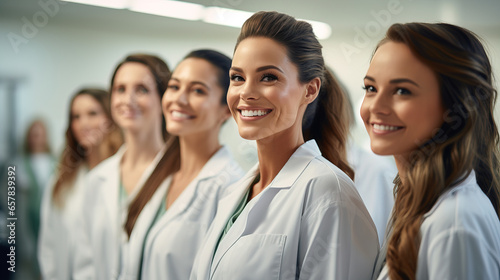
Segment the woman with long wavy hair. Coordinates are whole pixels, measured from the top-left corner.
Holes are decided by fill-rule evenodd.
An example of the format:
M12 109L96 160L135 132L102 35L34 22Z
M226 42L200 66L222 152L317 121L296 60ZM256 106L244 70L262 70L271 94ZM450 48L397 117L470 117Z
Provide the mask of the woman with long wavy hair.
M371 148L377 154L394 156L399 173L395 180L395 202L388 235L377 261L373 276L381 279L500 279L500 209L499 136L493 113L497 92L493 86L492 70L487 54L477 36L468 30L449 24L408 23L392 25L375 51L364 80L366 93L361 109L361 115L371 139Z
M108 92L102 89L86 88L78 91L71 99L68 117L68 125L65 136L66 142L58 165L53 183L45 190L41 208L41 219L38 257L43 279L70 279L72 272L70 258L75 252L74 236L81 228L74 223L75 217L78 213L83 199L84 181L86 174L103 160L115 153L122 143L121 134L111 117Z

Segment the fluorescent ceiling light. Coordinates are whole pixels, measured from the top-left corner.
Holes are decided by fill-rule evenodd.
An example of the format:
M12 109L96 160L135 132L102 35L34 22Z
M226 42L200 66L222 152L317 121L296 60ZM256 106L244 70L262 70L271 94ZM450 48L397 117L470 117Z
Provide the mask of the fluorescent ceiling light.
M78 3L117 9L123 9L127 8L133 11L150 14L181 19L194 21L201 20L208 23L240 28L243 24L253 13L250 12L213 6L207 7L197 4L180 1L166 0L62 0L62 1ZM329 38L332 31L330 26L325 23L316 21L301 19L308 22L312 25L314 33L320 40Z
M129 9L133 11L163 16L182 19L187 20L198 20L202 19L205 7L201 5L197 4L178 1L156 0L141 0L137 1L133 1Z
M217 7L207 7L205 10L205 14L202 21L209 23L228 26L240 28L243 24L253 13L244 11L225 8Z
M321 39L326 39L330 37L332 32L330 25L329 25L325 23L316 21L301 19L302 20L307 22L311 24L314 32L318 39L323 40Z
M123 9L128 7L128 0L61 0L67 2L71 2L83 4L98 6L102 7L119 9Z

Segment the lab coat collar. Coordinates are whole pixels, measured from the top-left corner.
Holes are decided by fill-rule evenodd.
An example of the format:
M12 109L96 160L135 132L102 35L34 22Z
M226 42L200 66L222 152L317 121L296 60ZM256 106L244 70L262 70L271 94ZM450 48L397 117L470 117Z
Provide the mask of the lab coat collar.
M315 140L310 140L300 146L293 154L267 188L289 188L299 177L312 160L317 157L321 156L321 152Z
M475 186L479 187L476 180L475 172L476 171L472 170L469 175L465 177L463 181L457 185L448 190L440 196L430 211L429 211L422 217L425 219L432 215L438 207L448 196L452 194L459 189L464 188L468 186Z
M223 230L228 220L235 210L237 206L241 201L248 188L259 172L259 166L257 163L237 184L237 189L219 203L220 212L225 214L214 221L213 231L210 238L214 246L210 252L214 257L210 271L210 275L213 275L220 261L224 255L240 237L244 235L247 229L254 219L260 217L261 212L266 210L261 207L269 204L270 202L279 191L285 189L290 188L299 177L314 158L321 156L319 148L314 140L310 140L299 147L293 154L271 183L258 195L248 203L239 218L246 220L240 222L245 226L239 227L233 227L221 241L214 255L215 245ZM257 207L253 207L260 202L262 204Z
M175 217L185 212L192 203L195 198L197 193L205 193L205 191L199 190L203 182L212 178L224 170L230 170L230 164L234 162L229 150L224 146L223 146L213 155L200 171L199 173L189 184L160 220L158 223L164 226ZM163 189L163 194L169 190L171 178L169 178L163 184L169 185Z
M129 209L121 209L121 205L119 205L119 198L120 176L121 172L120 163L126 150L126 146L122 145L116 154L104 161L96 168L95 175L100 182L101 190L98 190L103 193L103 196L107 209L110 214L112 219L116 221L120 221L119 225L122 225L121 217L119 214L120 211L124 211ZM132 193L128 194L126 205L127 205L133 200L144 184L162 157L165 152L166 146L164 145L147 168L145 169Z

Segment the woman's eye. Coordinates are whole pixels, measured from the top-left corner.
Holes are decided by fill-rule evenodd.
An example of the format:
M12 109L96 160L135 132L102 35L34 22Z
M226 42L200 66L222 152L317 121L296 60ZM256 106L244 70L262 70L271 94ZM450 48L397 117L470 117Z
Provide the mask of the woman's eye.
M138 88L138 92L141 93L145 94L149 92L149 91L146 87L142 86L139 86Z
M179 89L180 88L176 85L169 85L168 84L167 89L175 91Z
M366 91L366 93L375 92L376 92L376 91L375 87L368 85L361 87L364 88L362 89Z
M96 116L98 114L97 111L90 111L88 114L91 116Z
M70 117L72 118L70 119L75 120L79 118L79 115L77 114L75 114Z
M205 94L205 91L201 89L194 89L194 92L201 95Z
M408 95L412 93L408 90L404 88L399 88L396 90L396 94L401 95Z
M125 88L122 86L118 86L120 87L117 87L113 90L116 92L121 93L125 92Z
M264 74L262 77L261 81L268 82L274 81L277 80L277 76L272 74Z
M243 77L240 75L234 74L230 76L231 81L237 82L241 82L244 81Z

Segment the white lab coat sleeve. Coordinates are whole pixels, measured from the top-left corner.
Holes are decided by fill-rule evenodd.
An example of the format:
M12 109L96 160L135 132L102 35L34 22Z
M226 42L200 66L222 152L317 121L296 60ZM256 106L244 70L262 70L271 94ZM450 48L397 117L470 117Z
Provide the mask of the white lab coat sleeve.
M340 200L327 203L323 205L319 204L310 213L306 212L302 222L299 245L299 260L300 272L299 279L330 279L357 280L370 279L374 263L378 250L378 238L372 222L366 220L365 215L361 215L356 208L347 201Z
M95 194L89 180L89 176L87 176L84 183L85 185L84 197L80 214L75 217L75 224L79 226L81 230L77 231L75 234L74 241L75 253L72 261L73 271L72 279L79 280L96 279L96 274L95 267L93 263L91 237L91 216Z
M57 218L53 212L52 200L53 180L50 180L49 185L45 188L42 199L40 215L40 232L38 242L38 258L42 279L57 279L56 269L57 260L55 255L56 253L54 249L57 245L57 232L54 232L59 228L55 226L55 219Z
M441 234L435 238L428 248L420 248L420 251L427 250L426 264L419 264L419 266L423 265L428 267L427 271L428 275L417 275L417 279L468 280L475 280L498 279L500 276L499 266L500 260L500 256L492 251L491 247L486 243L484 238L478 234L462 228L455 228ZM419 269L419 272L424 273L425 270Z

